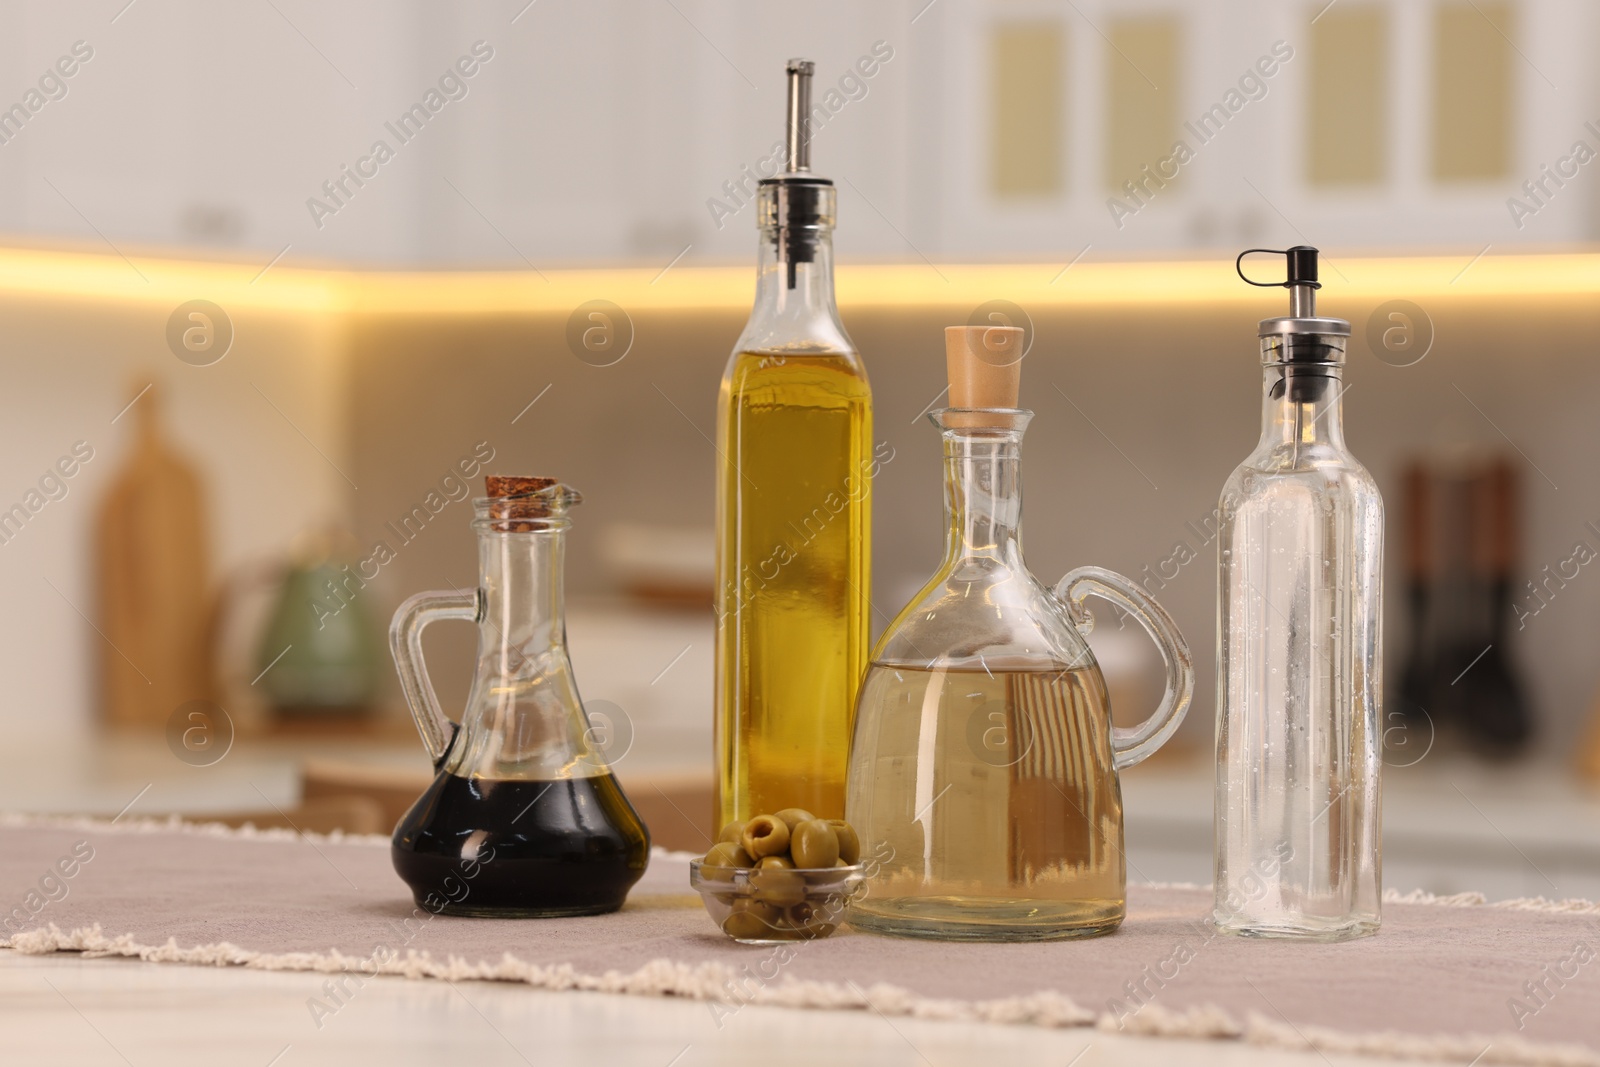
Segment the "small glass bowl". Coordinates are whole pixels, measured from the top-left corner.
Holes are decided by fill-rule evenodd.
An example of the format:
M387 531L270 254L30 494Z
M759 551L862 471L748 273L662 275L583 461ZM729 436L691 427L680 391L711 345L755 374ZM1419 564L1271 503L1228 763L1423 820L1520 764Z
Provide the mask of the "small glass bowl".
M827 937L834 931L866 883L862 865L828 868L735 868L708 866L697 860L691 862L690 885L701 894L707 913L726 935L744 944L770 944Z

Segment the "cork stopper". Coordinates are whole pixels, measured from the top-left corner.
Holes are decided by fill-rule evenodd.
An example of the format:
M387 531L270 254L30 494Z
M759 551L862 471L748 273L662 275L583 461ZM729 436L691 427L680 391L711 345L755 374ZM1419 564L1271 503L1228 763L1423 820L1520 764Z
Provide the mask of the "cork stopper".
M559 483L556 478L533 476L498 476L490 475L485 477L486 494L491 498L508 498L531 495Z
M490 501L488 514L498 532L531 532L544 528L542 524L522 520L546 519L552 514L552 502L547 490L560 484L556 478L532 476L498 476L490 475L485 477L485 487Z
M1024 330L1019 326L947 326L945 333L950 409L998 408L1015 410L1018 406L1021 362L1023 357ZM981 415L949 417L949 425L980 426L989 424Z

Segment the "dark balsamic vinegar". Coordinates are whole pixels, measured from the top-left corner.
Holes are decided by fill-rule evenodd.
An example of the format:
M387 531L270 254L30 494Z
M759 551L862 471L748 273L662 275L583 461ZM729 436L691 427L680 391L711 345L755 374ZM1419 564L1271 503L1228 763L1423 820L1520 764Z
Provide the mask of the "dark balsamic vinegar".
M629 889L642 877L649 859L649 835L612 774L548 781L466 778L442 771L396 827L392 845L393 864L420 906L437 913L492 917L548 917L599 914L620 909Z

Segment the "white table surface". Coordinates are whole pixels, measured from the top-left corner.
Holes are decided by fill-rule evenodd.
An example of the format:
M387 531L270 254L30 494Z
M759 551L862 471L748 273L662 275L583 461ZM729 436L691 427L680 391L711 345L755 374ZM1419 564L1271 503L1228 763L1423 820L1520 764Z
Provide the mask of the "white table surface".
M326 976L58 956L25 958L0 950L0 1061L10 1065L177 1067L348 1065L592 1065L596 1067L701 1067L705 1065L828 1067L993 1067L997 1064L1058 1067L1264 1065L1335 1067L1392 1061L1254 1048L1235 1042L1139 1038L1079 1028L1061 1030L887 1018L870 1012L806 1011L750 1006L718 1022L705 1003L654 997L542 991L505 983L372 979L317 1028L306 1004L321 995Z

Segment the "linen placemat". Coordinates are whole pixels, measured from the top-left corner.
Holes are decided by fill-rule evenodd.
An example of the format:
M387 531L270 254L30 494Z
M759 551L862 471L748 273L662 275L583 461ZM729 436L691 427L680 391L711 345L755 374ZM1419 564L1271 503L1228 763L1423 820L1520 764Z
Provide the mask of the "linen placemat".
M658 851L623 911L608 916L547 920L494 920L436 916L416 906L391 866L387 838L239 831L179 824L45 820L0 818L0 944L23 953L68 951L169 962L344 973L335 986L352 990L375 975L518 981L542 987L700 998L719 1023L746 1004L836 1008L999 1023L1074 1026L1462 1063L1600 1065L1600 907L1586 902L1515 901L1491 906L1474 894L1446 899L1390 896L1378 936L1335 945L1216 937L1204 921L1211 899L1206 888L1129 885L1129 916L1118 933L1091 940L1032 944L937 943L874 937L844 929L825 940L781 947L739 945L719 934L688 887L688 856Z

